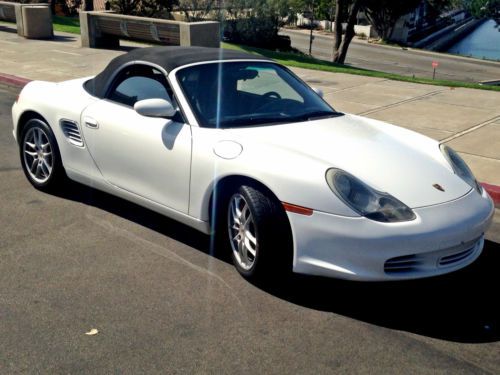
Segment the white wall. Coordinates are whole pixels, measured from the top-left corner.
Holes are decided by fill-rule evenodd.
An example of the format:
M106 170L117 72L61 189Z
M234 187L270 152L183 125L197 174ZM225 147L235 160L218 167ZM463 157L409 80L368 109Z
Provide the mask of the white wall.
M359 25L355 25L354 27L356 35L363 35L368 38L374 38L378 37L378 36L375 30L371 25L363 26ZM314 20L314 25L319 27L325 30L333 30L334 26L334 22L326 20ZM304 17L300 14L297 14L297 26L310 26L310 20ZM343 29L345 30L347 24L343 24Z

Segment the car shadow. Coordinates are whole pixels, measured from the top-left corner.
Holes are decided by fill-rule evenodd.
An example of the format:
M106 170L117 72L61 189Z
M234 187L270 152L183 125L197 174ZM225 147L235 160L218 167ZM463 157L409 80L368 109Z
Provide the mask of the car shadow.
M276 280L269 280L255 285L262 290L276 297L307 308L338 314L379 326L449 341L465 343L483 343L500 341L500 308L498 302L498 287L500 283L500 243L486 241L483 253L475 263L465 269L444 276L412 281L377 283L364 283L301 275L294 275ZM149 210L114 196L68 180L64 189L54 195L65 199L81 202L119 216L162 234L230 264L229 254L211 250L210 237L182 224Z
M379 326L408 332L449 341L465 343L483 343L500 341L500 308L498 302L498 287L500 283L500 274L498 270L500 263L500 244L485 240L485 247L482 255L476 262L462 270L447 275L419 280L376 283L364 283L298 275L293 275L286 283L267 283L259 286L271 294L295 304L313 309L331 312Z
M210 237L202 233L176 221L150 210L118 197L84 185L66 179L62 188L51 194L62 198L83 203L87 205L92 206L116 215L162 234L205 253L210 254ZM211 254L221 259L224 258L216 254Z

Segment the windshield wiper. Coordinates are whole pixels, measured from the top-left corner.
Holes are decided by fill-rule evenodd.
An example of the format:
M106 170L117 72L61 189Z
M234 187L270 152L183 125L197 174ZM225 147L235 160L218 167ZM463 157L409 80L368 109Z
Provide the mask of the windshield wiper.
M288 120L293 121L308 121L316 119L326 118L333 117L338 117L343 115L343 113L331 111L327 111L321 110L323 111L316 111L293 117Z
M334 117L342 116L343 113L331 111L317 111L311 112L301 115L297 116L284 116L280 117L266 116L259 116L229 119L221 121L216 125L223 128L227 127L246 126L259 125L268 124L266 125L294 122L307 121L315 119Z
M230 120L220 121L217 125L220 127L247 126L266 124L273 124L290 122L290 117L249 117L247 118L243 118Z

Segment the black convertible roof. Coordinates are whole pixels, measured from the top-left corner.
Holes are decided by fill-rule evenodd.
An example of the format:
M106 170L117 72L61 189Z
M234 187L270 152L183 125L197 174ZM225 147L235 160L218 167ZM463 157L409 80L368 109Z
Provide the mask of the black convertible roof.
M238 51L217 48L197 47L162 46L158 47L138 48L117 57L112 60L103 71L92 79L86 82L85 87L93 96L104 98L108 85L118 69L125 64L137 61L148 62L160 66L168 72L173 70L178 67L198 62L220 60L226 61L231 60L245 59L262 60L270 60L265 57Z

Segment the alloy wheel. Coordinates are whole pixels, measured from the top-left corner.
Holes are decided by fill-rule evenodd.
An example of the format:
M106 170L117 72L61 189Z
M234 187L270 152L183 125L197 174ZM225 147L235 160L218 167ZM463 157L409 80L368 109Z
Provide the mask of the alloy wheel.
M44 130L36 126L28 130L23 141L23 158L26 169L32 179L38 183L42 184L48 181L52 173L54 160L52 147L50 143L49 137Z
M247 202L243 196L239 193L233 195L230 200L228 210L228 229L229 237L234 257L239 266L246 271L250 270L253 266L256 260L258 249L258 241L254 219Z

